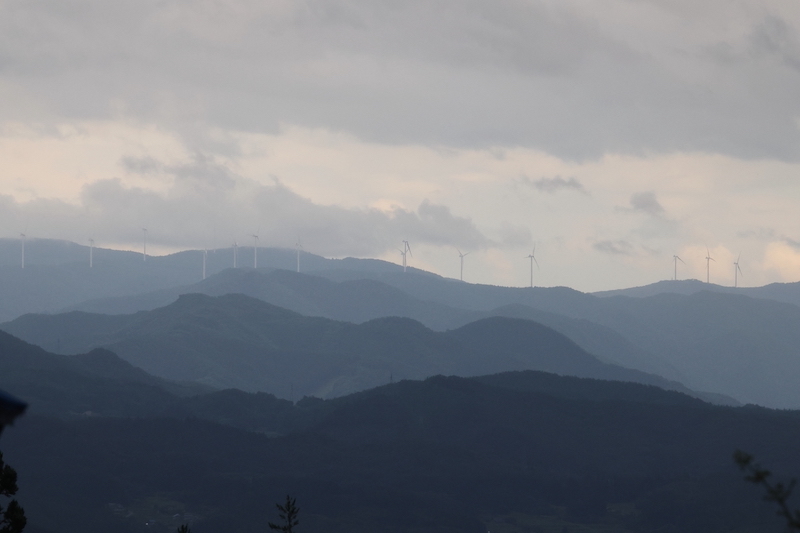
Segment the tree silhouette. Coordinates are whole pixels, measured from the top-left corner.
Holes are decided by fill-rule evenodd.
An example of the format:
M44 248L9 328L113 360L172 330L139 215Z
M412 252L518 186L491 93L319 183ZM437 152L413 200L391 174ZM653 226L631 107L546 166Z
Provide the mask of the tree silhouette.
M275 504L279 511L279 516L283 522L283 525L275 524L271 522L268 523L270 529L280 531L286 533L293 533L294 529L293 528L299 524L297 517L299 509L296 505L296 499L287 495L285 505Z
M176 533L192 533L188 524L181 524L183 525L179 526Z
M0 533L21 533L25 527L27 522L23 509L14 498L12 499L5 508L0 504ZM14 469L4 463L2 453L0 451L0 497L9 498L15 495L18 489L17 484L17 474Z
M794 510L790 509L788 501L796 484L796 479L791 479L788 484L777 482L772 484L768 479L772 472L755 463L752 455L737 449L734 453L734 460L741 470L746 473L745 480L761 486L765 489L766 493L764 497L766 501L775 502L779 508L777 514L785 519L788 531L800 531L800 510Z

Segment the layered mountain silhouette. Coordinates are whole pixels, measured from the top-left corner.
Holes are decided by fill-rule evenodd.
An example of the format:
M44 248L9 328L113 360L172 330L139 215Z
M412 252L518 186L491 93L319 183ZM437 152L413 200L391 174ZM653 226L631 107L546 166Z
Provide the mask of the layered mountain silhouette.
M699 280L666 280L639 287L596 292L592 294L600 297L623 296L640 298L662 294L674 294L691 295L701 292L715 292L729 294L733 294L755 298L771 300L800 306L800 282L782 283L773 283L760 287L733 287L703 282Z
M360 324L304 316L244 295L231 294L217 297L193 294L183 295L174 303L156 310L126 315L105 315L76 312L54 315L26 315L2 326L4 330L27 341L63 353L84 353L96 348L108 348L127 361L155 375L173 380L197 382L220 388L234 387L249 391L266 391L285 398L304 396L333 397L376 386L394 379L418 379L438 374L470 376L510 370L533 369L567 375L633 381L686 390L680 385L657 376L601 362L555 330L531 321L504 317L486 318L447 332L436 332L411 319L395 317L379 318Z
M266 395L236 391L194 392L131 368L108 351L74 357L50 354L7 335L0 335L3 371L0 386L31 401L31 413L3 435L5 459L16 467L31 529L38 532L171 531L188 520L196 532L260 530L271 506L288 492L299 500L303 527L312 530L417 532L486 531L490 526L514 532L542 529L596 531L750 531L781 527L774 513L740 477L730 458L733 448L744 448L778 471L800 471L794 444L800 437L799 413L755 408L716 407L679 393L640 384L560 376L528 371L467 378L437 376L421 381L402 381L331 400L305 398L295 404ZM481 324L462 332L463 340L483 339ZM33 367L50 377L31 384L26 377ZM503 350L514 351L518 346L509 339Z
M326 271L318 275L344 280L337 282L285 271L263 272L229 270L194 286L219 293L241 288L250 294L274 302L285 302L298 311L341 319L356 319L349 302L371 302L355 306L361 318L399 314L416 319L435 329L454 328L483 316L508 316L541 322L567 336L586 350L607 362L663 376L695 390L708 391L749 403L788 408L800 406L800 390L792 384L800 372L800 308L771 300L750 298L735 294L700 292L688 295L668 294L639 298L594 296L565 288L519 289L459 283L428 275L383 273L369 275L369 279L350 279L365 274L352 271ZM163 300L174 298L179 290L169 293Z
M676 368L637 347L609 328L585 320L575 319L515 304L488 311L472 311L414 298L401 290L371 279L357 279L338 283L322 277L281 270L227 269L196 284L132 296L107 298L82 303L70 309L97 313L122 314L162 307L174 302L180 294L199 293L215 296L233 293L242 293L308 316L319 316L358 323L381 317L397 316L411 318L434 330L444 330L456 328L478 319L490 316L505 316L530 319L548 326L565 335L587 351L606 362L664 376L670 380L683 381L683 376Z
M412 269L405 273L399 266L380 261L352 259L330 260L302 253L301 266L313 276L271 269L296 267L294 250L261 249L258 263L269 266L261 270L231 269L233 249L209 252L208 273L218 273L201 282L202 252L188 252L142 261L141 254L95 249L95 267L88 269L88 247L57 241L29 241L26 250L28 263L23 271L18 263L20 241L0 240L0 288L5 296L0 302L0 317L12 318L29 311L52 312L72 308L112 313L159 308L174 302L180 293L199 292L215 295L242 292L300 313L359 323L376 318L395 316L412 318L435 330L453 329L487 316L511 316L540 322L559 331L603 361L662 376L692 388L768 406L790 408L800 406L800 393L793 383L798 375L797 308L775 300L793 301L798 284L776 284L756 289L732 289L694 282L663 282L646 290L630 289L628 293L642 297L585 294L566 288L514 288L462 283ZM248 247L240 247L240 266L248 263ZM723 291L712 297L700 288ZM669 293L671 287L688 294ZM744 293L759 297L742 299Z

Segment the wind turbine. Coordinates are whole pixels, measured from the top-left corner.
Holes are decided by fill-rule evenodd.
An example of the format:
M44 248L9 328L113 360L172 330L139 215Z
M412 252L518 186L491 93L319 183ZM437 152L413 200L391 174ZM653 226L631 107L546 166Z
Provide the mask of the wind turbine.
M25 264L25 240L26 236L24 233L20 233L21 241L21 266L24 270Z
M468 252L465 254L461 253L459 249L457 248L458 253L459 251L460 263L460 281L464 282L463 281L463 275L464 257L468 255L472 252Z
M207 253L207 249L204 249L203 252L202 276L202 279L205 280L206 278L206 271Z
M679 256L675 255L673 255L674 267L674 280L677 281L677 262L679 261L685 264L685 263Z
M255 234L252 234L254 235L250 235L254 238L254 268L257 268L257 250L259 237Z
M706 259L707 263L707 283L710 283L710 261L716 261L710 256L710 252L707 247L707 255Z
M237 264L238 244L236 240L235 239L233 246L233 269L237 268Z
M732 264L736 267L734 269L735 279L735 283L734 288L738 287L738 274L742 273L743 274L739 265L740 253L736 261Z
M530 287L533 288L533 266L535 262L536 264L537 270L539 267L538 262L535 257L535 244L532 251L532 253L525 257L530 259Z
M93 266L93 251L94 243L95 243L94 239L90 238L88 240L90 244L89 265L91 269Z
M146 228L142 228L143 234L143 261L146 261L147 256L146 252L147 238L147 230Z
M296 255L297 253L296 260L297 258L296 265L296 270L299 274L300 270L300 252L303 248L299 241L296 244Z
M407 258L406 253L410 254L413 258L413 254L411 251L410 245L408 241L409 240L403 240L403 249L401 253L403 257L403 268L405 273L407 266Z

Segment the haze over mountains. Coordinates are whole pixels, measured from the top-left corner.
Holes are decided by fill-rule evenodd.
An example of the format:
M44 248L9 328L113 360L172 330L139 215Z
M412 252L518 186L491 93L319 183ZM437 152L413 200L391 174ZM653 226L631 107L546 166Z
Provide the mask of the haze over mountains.
M712 291L663 292L640 296L586 294L567 288L513 288L469 284L379 261L301 257L309 271L297 273L295 251L259 249L259 268L230 268L225 250L210 254L204 281L197 251L146 260L132 253L95 250L106 269L77 262L86 249L66 242L33 242L40 266L2 264L6 287L20 297L0 302L9 320L0 325L0 387L29 401L30 413L4 437L4 451L25 481L19 496L28 509L33 533L80 532L169 533L186 521L198 532L263 530L270 504L290 493L300 500L305 528L322 531L481 532L516 533L578 531L588 533L736 531L758 533L780 527L772 512L741 482L729 458L735 448L750 450L775 469L800 471L795 444L800 437L800 412L736 405L745 401L782 409L800 406L797 378L800 374L800 308L787 302ZM35 305L49 313L23 313Z
M76 312L54 315L26 315L2 326L7 332L61 353L83 353L99 347L113 351L127 361L155 375L174 380L198 382L216 387L269 392L284 398L310 396L325 398L339 396L384 384L393 379L421 379L437 374L471 376L514 370L541 370L559 374L655 384L667 388L681 388L657 376L603 363L555 331L531 321L504 317L486 318L447 332L433 332L414 320L397 317L377 318L359 325L320 318L306 317L238 293L215 297L189 293L166 307L130 315L105 315Z
M77 263L78 256L89 249L61 242L33 241L30 262L39 254L52 264L41 271L26 266L24 291L17 285L15 291L31 295L30 302L48 302L48 312L71 308L103 313L129 313L139 310L152 310L174 303L180 294L201 293L216 296L239 292L304 315L360 323L377 318L395 316L411 318L436 331L455 329L485 317L500 316L528 319L553 328L602 361L678 381L692 390L718 394L746 403L788 408L800 407L800 390L792 384L800 373L800 344L797 333L800 308L773 300L706 291L637 297L584 294L567 288L515 288L468 284L374 260L328 260L308 254L301 255L301 268L318 269L305 273L268 268L225 268L232 259L232 250L209 253L208 279L186 284L175 281L197 279L203 256L191 251L145 261L130 252L96 251L95 268ZM2 326L33 342L42 342L55 351L66 352L54 336L35 332L30 316L28 333L16 323ZM258 263L296 268L296 256L293 250L261 249ZM109 266L103 283L94 284L95 271L106 253L108 265L124 264L118 272ZM7 241L3 271L22 271L8 259L19 251ZM15 316L26 307L15 306L13 298L2 302L6 316ZM661 287L697 287L691 282L664 282ZM77 284L94 287L85 294L71 285L80 270ZM103 343L95 340L81 345L82 350ZM71 262L59 265L54 258L67 256ZM143 284L154 285L154 290L137 291ZM239 262L245 261L245 248L239 248ZM4 282L13 286L13 275ZM776 291L766 287L763 294Z

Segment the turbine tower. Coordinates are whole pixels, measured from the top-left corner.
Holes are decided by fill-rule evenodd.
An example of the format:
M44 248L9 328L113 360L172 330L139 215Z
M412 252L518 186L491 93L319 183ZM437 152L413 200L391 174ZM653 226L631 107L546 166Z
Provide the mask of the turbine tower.
M296 270L299 274L300 270L300 252L303 248L299 241L296 244Z
M233 269L237 268L238 243L235 239L233 246Z
M732 264L735 266L734 270L735 278L735 282L734 287L737 288L738 286L738 276L740 273L743 274L739 265L740 253L736 261Z
M685 263L679 256L675 255L673 255L674 267L674 281L677 281L677 262L679 261L685 264Z
M255 234L251 235L254 239L254 268L257 268L257 254L258 242L259 238L258 235Z
M530 259L530 287L533 288L533 268L535 262L536 264L537 270L539 267L538 262L535 257L535 244L532 251L532 253L525 257Z
M95 243L94 239L90 238L91 239L88 239L90 245L89 264L90 268L94 267L93 266L93 251L94 243Z
M25 266L25 242L26 236L24 233L20 233L21 241L21 266L23 270Z
M407 266L407 258L406 254L410 254L413 258L413 254L411 251L410 245L408 241L409 240L403 240L403 249L401 252L403 259L403 269L405 273Z
M472 252L468 252L465 254L461 253L459 249L457 249L460 259L460 281L464 282L463 281L463 275L464 257L468 255Z
M143 234L143 261L146 261L147 255L146 251L147 239L147 230L146 228L142 228Z
M204 248L203 252L202 273L202 279L205 280L206 278L206 271L207 253L207 249Z
M710 256L710 252L707 247L707 254L706 258L707 264L707 283L710 283L710 261L716 261Z

